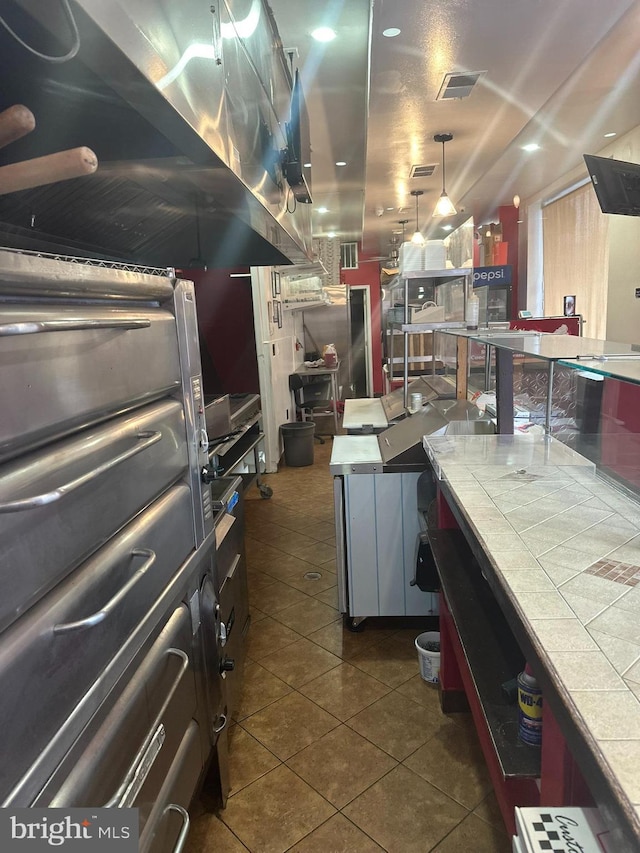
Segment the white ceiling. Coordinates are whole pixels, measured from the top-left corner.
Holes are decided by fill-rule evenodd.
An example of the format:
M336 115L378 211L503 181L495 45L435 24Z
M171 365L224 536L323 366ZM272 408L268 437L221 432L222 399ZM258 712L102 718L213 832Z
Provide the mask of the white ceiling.
M524 199L582 163L582 153L594 153L604 148L608 130L621 135L640 123L640 0L353 0L269 0L285 48L296 48L310 117L312 154L313 233L319 238L333 231L341 241L362 239L366 250L384 254L400 219L409 219L408 233L415 229L415 203L410 190L424 190L420 203L420 226L424 232L443 223L430 215L442 188L441 145L432 141L435 133L452 132L454 139L446 145L446 188L464 220L471 213L479 223L495 219L497 206L511 203L515 193ZM447 72L485 72L468 98L436 102L444 76ZM330 25L338 35L327 45L314 42L309 33L318 25ZM410 178L411 166L430 163L439 164L431 178ZM402 31L396 38L385 38L381 32L392 25ZM527 154L520 146L537 141L541 150ZM339 159L348 162L343 168L334 165Z

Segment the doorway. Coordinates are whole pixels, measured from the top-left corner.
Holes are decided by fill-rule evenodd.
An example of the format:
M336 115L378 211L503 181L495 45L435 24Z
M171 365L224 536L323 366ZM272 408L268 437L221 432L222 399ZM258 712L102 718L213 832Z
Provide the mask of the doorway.
M350 346L350 369L353 392L356 398L373 397L373 376L371 352L371 311L370 288L365 285L357 285L348 287Z

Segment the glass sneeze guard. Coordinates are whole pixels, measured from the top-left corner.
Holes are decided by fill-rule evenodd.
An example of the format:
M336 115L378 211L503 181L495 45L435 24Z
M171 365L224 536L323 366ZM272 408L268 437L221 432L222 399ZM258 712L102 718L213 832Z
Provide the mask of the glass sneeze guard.
M595 463L600 473L636 496L640 495L640 346L624 343L566 335L481 329L471 332L446 331L440 339L449 341L449 366L455 368L458 393L465 398L480 395L487 404L489 414L496 416L500 433L543 432L556 438ZM465 374L459 369L460 352L464 350Z

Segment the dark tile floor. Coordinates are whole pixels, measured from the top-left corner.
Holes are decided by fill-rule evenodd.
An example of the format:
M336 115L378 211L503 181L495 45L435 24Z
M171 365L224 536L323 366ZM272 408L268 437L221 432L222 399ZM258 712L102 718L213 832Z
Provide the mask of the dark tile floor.
M421 680L414 644L417 628L399 628L396 619L369 620L362 634L345 631L337 606L332 480L328 470L332 441L316 446L314 466L282 469L265 479L275 492L270 500L262 500L253 488L246 499L246 540L252 617L242 702L229 733L231 794L226 808L217 814L202 813L195 818L186 853L285 853L371 853L382 850L392 853L459 853L507 853L510 848L470 715L442 715L436 689Z

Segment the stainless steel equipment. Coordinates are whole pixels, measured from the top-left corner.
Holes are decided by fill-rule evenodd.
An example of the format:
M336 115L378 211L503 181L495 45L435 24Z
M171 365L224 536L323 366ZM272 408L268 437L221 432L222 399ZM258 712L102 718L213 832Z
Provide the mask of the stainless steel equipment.
M271 488L262 482L261 474L264 469L264 433L262 427L261 399L258 394L234 394L230 396L231 420L231 430L229 436L211 442L209 449L210 470L215 477L238 475L242 478L244 490L255 482L263 498L270 498L273 493Z
M407 414L404 399L404 388L401 387L381 397L381 403L386 417L389 423ZM423 401L425 404L438 397L438 392L432 388L429 382L430 377L418 377L409 383L408 393L410 398L412 393L421 393Z
M226 682L227 715L233 715L238 709L245 656L246 638L250 622L247 572L244 545L244 515L243 482L241 476L219 478L211 484L213 505L216 511L215 522L216 552L215 567L215 590L219 604L219 613L222 635L220 641L222 658L220 664L220 669Z
M209 459L192 284L174 279L171 271L122 269L0 250L0 347L5 399L0 425L0 687L5 700L0 707L0 804L19 806L135 805L140 808L141 851L172 850L187 831L189 802L214 755L221 797L226 795L225 756L229 698L221 672L222 623L215 563L219 537L209 488L201 475Z
M434 400L419 411L394 424L379 434L336 436L329 467L334 479L334 497L339 605L349 627L358 628L367 616L425 616L438 614L437 594L420 589L416 582L416 568L423 518L418 505L418 482L430 466L422 444L423 436L459 432L493 431L493 424L487 419L482 419L478 409L466 401Z
M275 24L265 2L252 4L250 28L242 25L249 10L236 2L207 3L185 0L179 5L142 0L133 4L118 0L78 0L71 5L79 40L77 55L63 63L45 62L22 47L4 28L0 28L0 65L5 103L29 105L37 115L37 130L13 146L17 160L75 147L79 142L96 152L101 166L91 180L69 181L0 197L0 231L2 244L47 251L60 246L70 254L112 258L140 264L190 266L190 261L218 266L306 263L311 254L311 218L308 204L286 207L287 188L280 157L287 144L283 118L291 98L292 82ZM56 4L25 0L3 3L3 20L17 33L38 33L38 50L55 55L58 46L69 42L68 24ZM81 121L60 121L60 114L81 116ZM210 53L208 60L198 54L198 46ZM234 30L234 38L222 37L225 31Z
M231 419L231 411L229 395L227 394L211 398L205 397L205 415L207 432L210 439L228 436L232 432Z

